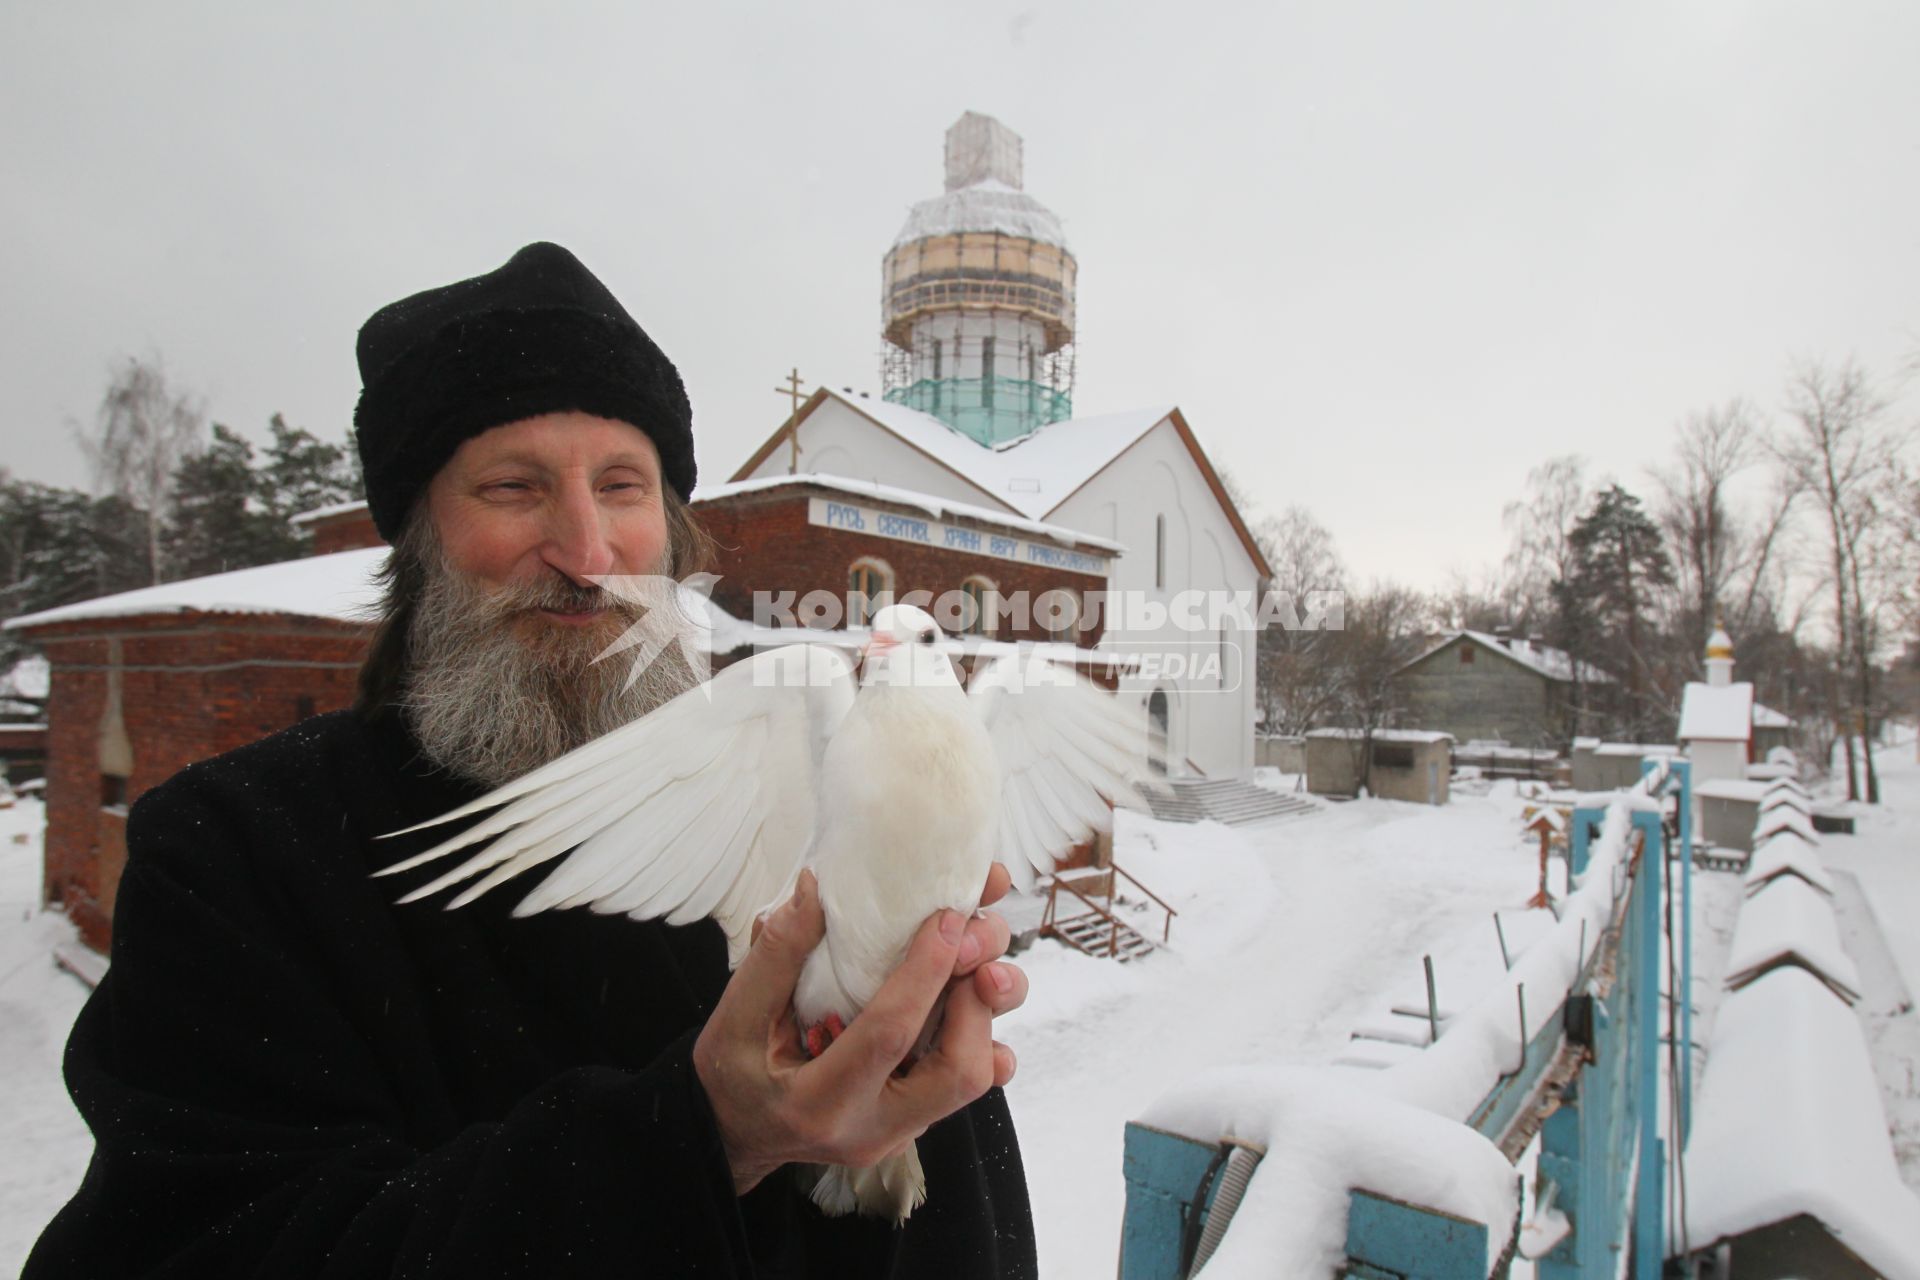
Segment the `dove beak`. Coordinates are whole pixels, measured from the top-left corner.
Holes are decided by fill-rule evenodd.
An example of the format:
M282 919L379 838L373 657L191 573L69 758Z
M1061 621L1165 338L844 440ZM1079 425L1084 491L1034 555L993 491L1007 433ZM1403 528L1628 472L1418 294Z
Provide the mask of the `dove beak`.
M870 657L882 656L897 646L900 642L889 634L875 632L860 649L860 659L857 671L863 675Z

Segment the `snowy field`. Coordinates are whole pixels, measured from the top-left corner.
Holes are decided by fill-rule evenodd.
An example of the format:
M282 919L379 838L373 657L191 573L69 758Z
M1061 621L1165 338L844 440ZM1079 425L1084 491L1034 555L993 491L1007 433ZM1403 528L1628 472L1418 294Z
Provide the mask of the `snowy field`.
M1120 1163L1124 1125L1166 1091L1210 1066L1330 1064L1346 1052L1353 1028L1385 1019L1391 1006L1425 1004L1422 955L1433 956L1442 1007L1463 1008L1504 973L1495 912L1516 954L1551 918L1523 907L1536 884L1537 845L1520 831L1521 800L1511 783L1459 790L1445 809L1368 799L1250 829L1165 824L1123 813L1116 861L1179 910L1168 949L1128 966L1089 958L1045 940L1019 956L1033 987L1028 1006L1001 1023L1022 1064L1010 1092L1032 1190L1043 1276L1108 1280L1114 1273L1125 1194ZM49 960L53 944L72 935L61 916L38 912L41 806L28 802L0 813L0 1065L8 1085L1 1103L0 1273L13 1274L43 1224L77 1185L91 1145L58 1080L60 1048L86 989ZM1847 947L1860 952L1877 929L1887 936L1882 960L1860 959L1882 990L1920 991L1920 770L1911 740L1881 755L1887 805L1865 816L1857 838L1827 837L1822 850L1829 868L1854 875L1863 892L1840 916ZM1862 1013L1906 1182L1920 1186L1920 1017L1883 999ZM1696 882L1696 1039L1705 1041L1739 892L1734 876L1703 872ZM1158 938L1161 913L1155 907L1132 916L1143 933Z

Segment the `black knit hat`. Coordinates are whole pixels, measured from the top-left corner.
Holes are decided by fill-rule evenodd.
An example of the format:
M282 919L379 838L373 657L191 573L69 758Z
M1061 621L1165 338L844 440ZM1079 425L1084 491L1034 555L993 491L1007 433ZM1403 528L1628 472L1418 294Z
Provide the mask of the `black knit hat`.
M491 428L540 415L571 410L630 423L649 435L660 456L664 480L684 499L690 497L696 478L690 408L678 371L602 283L563 247L537 242L491 273L413 295L378 310L360 330L356 351L364 387L354 417L372 521L385 539L395 540L418 494L464 441Z

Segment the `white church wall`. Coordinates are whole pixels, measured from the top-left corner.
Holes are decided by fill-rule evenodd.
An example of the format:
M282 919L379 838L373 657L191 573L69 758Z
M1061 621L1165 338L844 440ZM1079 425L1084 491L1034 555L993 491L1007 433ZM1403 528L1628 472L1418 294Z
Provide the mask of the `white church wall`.
M1161 423L1052 512L1048 521L1116 539L1129 548L1113 565L1109 589L1116 593L1139 593L1166 606L1180 590L1245 592L1251 600L1258 584L1257 569L1170 421ZM1159 682L1176 691L1171 700L1170 760L1176 767L1187 761L1210 777L1238 777L1251 772L1253 754L1251 666L1218 661L1210 673L1198 678L1190 674ZM1122 652L1153 651L1220 658L1220 632L1202 619L1198 631L1187 631L1169 617L1159 628L1110 628L1105 646ZM1166 586L1155 586L1157 517L1166 517ZM1143 680L1140 696L1143 709L1148 691Z

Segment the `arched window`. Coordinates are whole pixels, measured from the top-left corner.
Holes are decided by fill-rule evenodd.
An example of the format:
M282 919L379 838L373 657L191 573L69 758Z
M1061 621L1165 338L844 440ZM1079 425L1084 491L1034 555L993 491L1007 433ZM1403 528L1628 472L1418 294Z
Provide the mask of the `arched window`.
M884 562L865 556L849 568L847 626L868 626L876 612L890 602L893 590L893 573Z
M1156 589L1165 589L1166 581L1166 554L1167 548L1166 525L1166 517L1162 514L1156 516L1155 551L1155 571Z
M960 633L991 638L994 633L997 587L991 580L979 575L967 577L961 585L963 604Z

